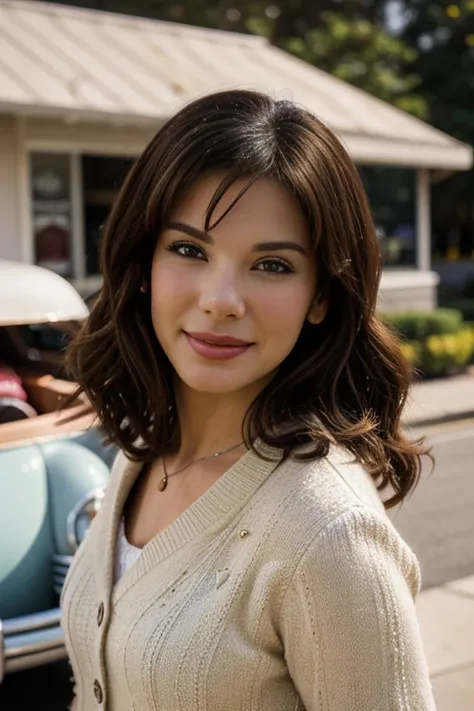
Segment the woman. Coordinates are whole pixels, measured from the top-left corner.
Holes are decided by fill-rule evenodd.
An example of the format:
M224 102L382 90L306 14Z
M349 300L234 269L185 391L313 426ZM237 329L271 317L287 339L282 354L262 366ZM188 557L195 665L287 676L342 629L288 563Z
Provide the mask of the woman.
M104 504L76 558L63 592L64 629L75 678L77 710L201 711L390 711L435 709L413 603L420 584L418 560L392 526L384 510L402 501L417 483L422 444L409 442L400 431L400 420L410 374L396 341L374 314L380 269L376 234L357 170L336 137L313 116L294 104L247 91L229 91L196 100L164 125L132 168L109 220L103 242L103 288L70 354L71 369L122 454L116 458ZM378 491L391 490L383 503Z

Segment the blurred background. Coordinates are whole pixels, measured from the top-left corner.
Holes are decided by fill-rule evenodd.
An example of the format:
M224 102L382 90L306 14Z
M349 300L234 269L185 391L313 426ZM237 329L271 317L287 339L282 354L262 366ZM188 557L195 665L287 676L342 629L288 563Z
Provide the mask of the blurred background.
M371 204L384 263L379 302L380 316L399 334L413 369L413 390L403 418L408 434L427 436L436 459L434 473L426 462L418 489L403 506L389 513L394 523L419 556L424 586L417 604L439 711L471 711L474 707L474 233L474 0L179 0L0 0L0 260L43 267L66 280L87 303L101 284L99 250L103 226L131 165L160 125L181 106L199 95L225 88L244 87L259 89L300 102L313 111L338 134L357 164ZM66 661L10 675L0 685L0 708L64 710L71 694ZM36 364L64 379L56 357L66 341L50 323L9 323ZM0 365L2 360L2 324L0 317Z

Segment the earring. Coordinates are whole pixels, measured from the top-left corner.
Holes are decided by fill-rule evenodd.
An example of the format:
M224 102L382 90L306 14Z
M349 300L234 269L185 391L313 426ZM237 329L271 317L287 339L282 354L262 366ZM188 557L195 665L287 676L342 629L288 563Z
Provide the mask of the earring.
M141 287L140 285L140 290L142 294L145 294L148 290L148 288L146 284L144 283L142 283Z

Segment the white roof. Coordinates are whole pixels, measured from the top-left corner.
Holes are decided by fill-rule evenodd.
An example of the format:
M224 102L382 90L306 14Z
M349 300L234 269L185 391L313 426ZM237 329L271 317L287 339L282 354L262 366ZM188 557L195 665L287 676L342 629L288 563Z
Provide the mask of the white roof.
M18 262L0 259L0 326L28 324L54 323L68 321L80 321L88 317L88 308L74 287L64 278L46 268Z
M382 101L270 45L264 38L210 30L98 11L24 0L0 0L0 112L56 116L79 120L114 120L149 126L168 117L178 108L196 97L225 88L253 88L303 104L334 130L345 143L354 159L360 162L398 164L450 170L467 169L472 166L472 148Z

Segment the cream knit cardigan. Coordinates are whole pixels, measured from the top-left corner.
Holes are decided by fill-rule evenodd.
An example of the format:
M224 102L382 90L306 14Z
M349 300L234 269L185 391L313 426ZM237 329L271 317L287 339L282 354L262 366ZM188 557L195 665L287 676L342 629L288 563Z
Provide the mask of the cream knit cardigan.
M269 463L249 451L162 533L151 540L125 574L113 585L116 539L123 506L141 467L120 455L114 465L104 503L74 561L64 587L62 597L64 631L75 678L77 711L342 711L435 711L435 707L413 601L420 585L418 560L388 519L371 478L346 452L333 446L325 459L302 462L291 458L281 463L281 452L259 445L262 452L273 457Z

